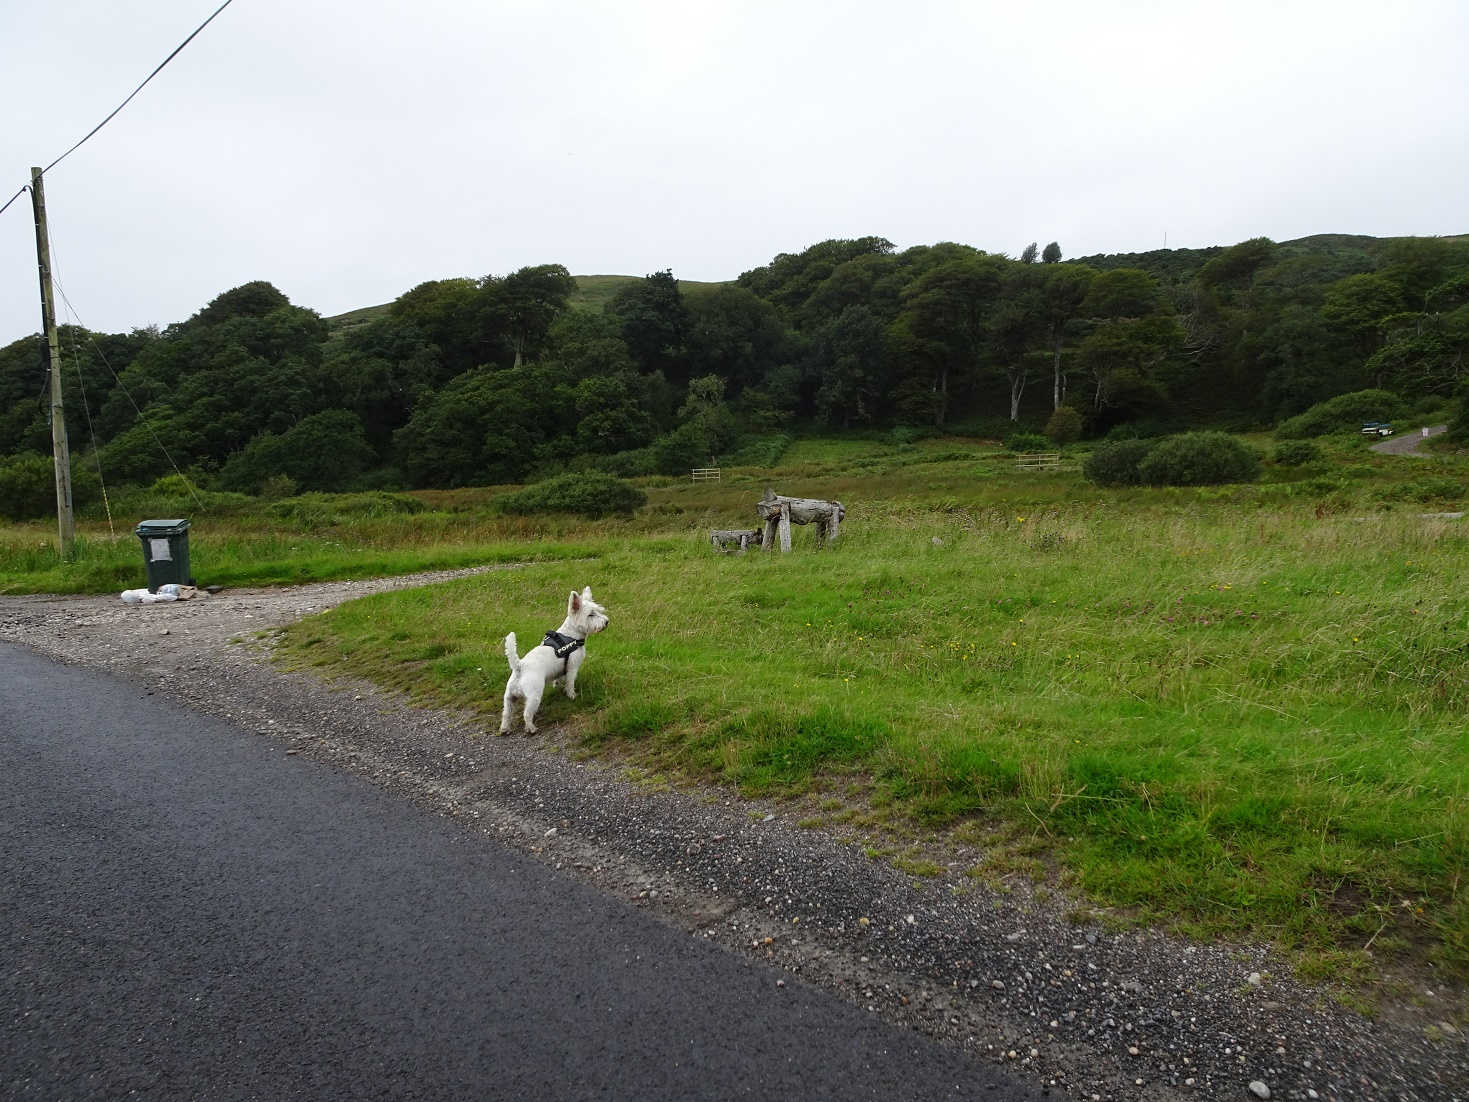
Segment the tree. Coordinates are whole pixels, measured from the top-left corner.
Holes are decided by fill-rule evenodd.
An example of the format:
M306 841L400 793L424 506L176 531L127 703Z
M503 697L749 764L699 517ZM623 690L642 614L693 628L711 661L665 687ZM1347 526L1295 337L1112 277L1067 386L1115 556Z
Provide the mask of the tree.
M1469 267L1469 250L1459 243L1442 238L1428 237L1409 237L1390 240L1384 251L1384 263L1379 273L1400 288L1405 304L1413 309L1428 308L1427 297L1431 291L1445 280L1453 269Z
M1006 262L1000 257L982 256L969 260L957 260L940 265L917 279L904 293L904 311L894 335L907 350L910 358L926 364L930 374L934 423L942 428L949 412L951 381L972 382L990 347L990 319L1000 295Z
M388 316L353 328L327 344L322 370L326 385L326 403L357 414L369 445L382 457L388 454L394 432L405 424L421 397L441 387L450 377L436 344L431 343L418 327Z
M487 314L500 319L514 352L513 366L519 367L525 359L536 354L545 340L556 317L564 310L571 295L576 289L576 281L562 264L549 264L522 268L500 280L488 276L480 283L487 302Z
M1023 264L1032 264L1036 262L1039 254L1038 247L1036 242L1030 242L1022 252L1019 258L1019 262Z
M1361 382L1360 370L1350 362L1348 347L1341 333L1322 318L1319 310L1294 303L1285 308L1260 337L1261 352L1256 357L1263 380L1258 396L1259 406L1271 421L1293 416L1331 395L1351 390Z
M255 436L244 449L229 458L220 471L220 484L226 489L256 494L268 479L280 476L288 477L302 490L333 492L345 490L376 461L376 456L365 437L361 421L348 410L332 409L308 416L281 434L266 432Z
M1204 264L1197 277L1199 283L1205 287L1229 286L1237 289L1247 287L1258 271L1272 261L1277 248L1274 242L1264 236L1241 242L1224 250Z
M453 379L443 389L420 402L407 423L393 435L397 462L413 486L454 487L521 480L535 464L537 448L553 438L561 427L575 425L574 394L553 367L531 363L516 369L476 368Z
M490 310L485 289L479 282L464 277L420 283L393 302L389 308L390 317L415 327L438 348L438 354L451 377L473 367L508 359L503 319Z
M1053 241L1044 248L1041 259L1044 264L1056 264L1062 259L1062 253L1059 244Z
M593 375L581 380L574 389L574 405L576 416L574 440L578 451L583 453L606 454L643 447L653 440L656 428L646 400L647 379L630 370L615 375Z
M812 368L819 382L815 400L817 417L825 424L846 428L855 423L866 424L877 419L881 397L886 388L886 341L882 322L872 309L855 304L815 332L812 342Z
M688 321L686 340L691 370L718 375L726 380L733 395L763 381L771 370L789 359L790 335L775 308L747 289L736 285L723 285L712 290L688 296L686 302Z
M1092 414L1102 420L1157 411L1167 406L1167 394L1159 378L1159 370L1182 343L1183 333L1170 311L1155 278L1140 269L1118 268L1095 275L1078 310L1093 320L1094 328L1081 342L1078 352L1079 363L1093 377Z
M1153 276L1143 270L1131 268L1118 268L1098 273L1091 281L1086 298L1080 309L1088 317L1124 318L1139 318L1156 313L1163 305L1159 284Z
M817 243L797 254L780 253L769 264L743 273L738 279L739 284L773 303L788 321L797 321L803 307L819 285L832 275L839 266L858 257L889 254L894 248L892 242L880 237L870 236L856 239L833 239Z
M279 309L291 305L286 296L267 281L253 281L220 294L184 324L193 327L209 327L236 318L262 318Z
M1375 384L1412 399L1430 395L1450 396L1455 393L1464 375L1469 351L1469 305L1447 315L1407 312L1390 316L1378 323L1384 344L1366 361L1365 368Z
M1380 345L1379 323L1386 317L1403 312L1404 302L1401 287L1381 274L1364 274L1347 277L1328 288L1321 310L1322 317L1328 324L1338 327L1350 336L1358 361L1363 363Z
M1046 269L1041 291L1046 343L1052 357L1052 410L1061 409L1066 399L1067 379L1063 369L1063 351L1070 325L1081 316L1082 304L1086 299L1091 283L1096 276L1095 270L1078 263Z
M1012 266L1006 274L1000 299L993 311L989 324L994 357L1006 372L1009 391L1009 417L1012 422L1018 421L1022 395L1028 382L1031 349L1044 339L1047 326L1047 304L1044 292L1047 274L1031 266L1033 261Z
M1146 318L1114 318L1102 322L1081 343L1078 354L1081 366L1093 378L1092 410L1097 414L1110 410L1112 419L1154 412L1166 407L1167 395L1156 376L1158 368L1181 343L1182 333L1174 317L1156 314Z
M53 460L50 456L31 452L0 458L0 517L11 520L30 520L45 516L56 508L56 496Z
M688 369L685 345L689 326L689 316L677 283L669 269L648 275L640 282L619 290L606 309L621 320L621 335L634 359L645 373L660 372L676 383L687 378Z
M660 438L653 445L658 469L665 474L685 472L692 467L703 466L735 442L737 427L732 413L724 401L724 381L716 376L704 376L690 380L686 401L677 414L682 424Z

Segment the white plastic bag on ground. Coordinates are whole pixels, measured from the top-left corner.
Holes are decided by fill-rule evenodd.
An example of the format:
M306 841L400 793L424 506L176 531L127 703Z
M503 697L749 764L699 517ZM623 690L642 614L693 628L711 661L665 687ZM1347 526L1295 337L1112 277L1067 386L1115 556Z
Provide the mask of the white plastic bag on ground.
M178 586L174 584L169 584L160 587L157 593L150 592L147 588L122 591L119 599L125 604L147 604L176 601L178 597Z

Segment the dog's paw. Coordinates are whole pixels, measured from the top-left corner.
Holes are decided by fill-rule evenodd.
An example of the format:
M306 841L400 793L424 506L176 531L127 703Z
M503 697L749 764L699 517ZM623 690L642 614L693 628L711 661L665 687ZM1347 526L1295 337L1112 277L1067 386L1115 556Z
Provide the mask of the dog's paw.
M572 689L566 689L565 694L568 699L575 700L577 696L576 690Z

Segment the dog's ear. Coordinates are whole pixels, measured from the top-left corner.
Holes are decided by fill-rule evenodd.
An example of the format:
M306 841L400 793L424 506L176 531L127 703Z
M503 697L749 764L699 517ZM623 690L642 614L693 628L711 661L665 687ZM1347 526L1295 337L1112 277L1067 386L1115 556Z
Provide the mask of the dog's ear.
M580 610L582 597L574 591L571 591L568 606L568 612L576 612Z
M581 596L583 599L588 601L592 600L592 592L589 586L583 588Z

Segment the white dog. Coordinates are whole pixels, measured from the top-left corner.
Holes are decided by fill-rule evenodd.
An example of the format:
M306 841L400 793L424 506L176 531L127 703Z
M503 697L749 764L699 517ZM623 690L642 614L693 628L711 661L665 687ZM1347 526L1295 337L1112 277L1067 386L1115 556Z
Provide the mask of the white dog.
M556 631L547 633L541 644L535 647L522 659L518 655L515 632L510 632L505 639L505 652L511 673L505 689L500 728L500 735L508 734L511 728L513 702L518 699L524 702L523 713L526 730L531 734L538 732L534 720L548 682L562 681L567 698L576 699L575 682L578 671L586 656L585 641L590 635L605 630L609 621L606 611L593 600L591 590L589 586L579 594L574 591L570 594L565 619Z

